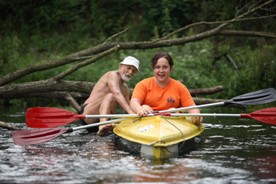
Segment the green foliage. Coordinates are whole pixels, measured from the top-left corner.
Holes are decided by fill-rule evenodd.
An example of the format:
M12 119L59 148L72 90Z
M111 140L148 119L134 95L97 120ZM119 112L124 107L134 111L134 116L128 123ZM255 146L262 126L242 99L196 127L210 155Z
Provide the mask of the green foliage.
M190 0L162 0L160 1L141 1L141 6L143 9L143 18L140 23L141 26L137 29L142 33L147 33L147 35L143 35L139 34L140 38L146 39L159 38L164 36L169 33L186 25L195 21L195 17L196 17L195 13L199 10L200 3L196 1Z
M227 6L225 1L217 0L213 0L211 1L203 1L201 4L201 11L203 15L206 15L203 17L201 17L201 21L210 21L223 20L227 20L233 18L235 14L236 13L235 8L239 8L239 6L237 6L239 3L239 1L232 1L232 3L227 3Z
M248 92L270 87L276 88L276 75L275 71L276 67L275 59L276 47L267 45L261 48L252 49L246 46L234 48L235 44L230 47L228 46L220 47L219 50L220 53L226 53L228 57L221 57L221 59L214 63L213 68L210 73L215 79L225 87L225 91L216 96L222 98L226 96L229 97ZM232 60L234 62L229 62Z
M243 63L241 70L238 74L234 76L233 84L232 85L241 90L244 91L249 89L254 90L267 87L276 87L276 80L275 73L276 65L275 58L276 48L272 46L265 46L264 48L251 50L243 50L241 51L243 55Z
M214 85L217 85L215 79L211 78L210 79L209 72L212 67L211 62L212 64L212 44L210 41L206 40L206 41L195 43L197 44L188 44L184 47L181 47L174 55L174 59L175 63L173 75L176 78L181 80L190 88L195 88L210 87Z
M135 41L156 39L164 36L172 31L198 21L213 21L230 19L247 10L240 8L245 5L250 6L254 1L225 1L213 0L209 1L181 0L144 1L136 0L112 0L108 1L96 0L91 1L67 0L31 0L25 1L12 0L0 2L0 56L1 72L0 77L21 68L28 67L37 63L53 61L63 57L68 54L82 50L102 42L109 37L129 27L129 31L112 41ZM137 82L144 78L152 76L153 72L150 66L150 60L155 53L162 51L169 52L173 57L175 65L171 76L184 82L188 88L203 88L221 85L225 87L225 91L211 97L223 98L232 97L247 92L269 87L275 87L276 83L276 63L275 58L276 48L273 40L266 40L258 38L249 39L244 37L236 38L221 37L195 42L180 46L142 51L138 50L127 50L114 53L100 60L96 63L82 68L65 79L74 80L87 80L95 83L101 75L110 70L116 70L119 64L125 56L130 55L137 57L141 63L141 71L128 83L132 89ZM275 25L270 18L267 22L261 21L248 21L232 24L231 28L238 27L248 31L256 27L260 29L275 32ZM46 79L63 71L73 65L71 65L29 75L17 82ZM178 34L193 34L199 27L186 33ZM264 9L257 13L265 15ZM204 30L204 26L199 29Z
M5 74L15 70L16 66L17 63L13 62L14 61L18 59L20 55L19 52L20 48L19 48L21 44L19 38L15 35L11 35L13 36L9 36L2 40L0 44L0 62L1 66L5 66L0 68L1 74Z

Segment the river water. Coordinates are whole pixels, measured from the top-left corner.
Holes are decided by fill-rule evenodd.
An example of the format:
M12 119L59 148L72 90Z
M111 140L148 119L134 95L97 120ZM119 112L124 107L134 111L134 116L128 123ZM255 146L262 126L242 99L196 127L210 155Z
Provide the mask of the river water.
M11 135L12 131L0 127L0 183L19 183L38 184L59 183L63 184L94 183L171 183L209 184L211 183L218 184L269 184L276 183L276 126L272 126L249 119L225 118L214 118L210 117L205 119L205 130L202 135L205 143L197 145L197 149L176 158L172 158L164 160L152 160L128 153L130 152L120 150L114 142L114 135L110 135L105 137L99 137L94 134L90 134L83 130L79 130L68 134L64 134L54 139L39 145L23 146L15 145ZM27 130L24 120L24 112L16 112L12 111L7 113L3 112L0 117L0 121L8 122L14 126ZM80 126L73 123L71 126Z

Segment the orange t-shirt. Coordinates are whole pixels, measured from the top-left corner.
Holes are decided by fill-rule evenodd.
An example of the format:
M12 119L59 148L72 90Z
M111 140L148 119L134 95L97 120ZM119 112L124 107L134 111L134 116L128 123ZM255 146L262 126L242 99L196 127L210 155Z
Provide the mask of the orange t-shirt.
M157 83L155 82L154 77L150 77L139 82L135 87L132 96L132 98L138 98L141 103L141 105L148 105L154 110L166 110L172 108L176 108L190 106L195 105L190 93L186 87L186 86L181 83L175 79L171 78L167 86L162 88L163 87L159 87Z

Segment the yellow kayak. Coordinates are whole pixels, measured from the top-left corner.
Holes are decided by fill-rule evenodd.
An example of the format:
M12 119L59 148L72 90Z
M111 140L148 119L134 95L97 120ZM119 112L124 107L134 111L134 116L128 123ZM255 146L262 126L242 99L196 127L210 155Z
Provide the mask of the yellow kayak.
M197 136L201 134L204 130L203 125L198 126L191 123L184 117L157 116L152 117L134 118L128 118L124 120L117 124L113 130L116 135L125 140L130 144L140 145L139 151L141 156L146 157L158 159L166 158L179 155L180 150L180 146L183 147L184 143L188 142Z

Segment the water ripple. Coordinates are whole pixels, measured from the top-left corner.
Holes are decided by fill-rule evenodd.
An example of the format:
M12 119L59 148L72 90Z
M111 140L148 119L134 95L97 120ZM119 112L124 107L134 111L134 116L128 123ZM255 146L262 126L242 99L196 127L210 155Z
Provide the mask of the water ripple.
M103 137L99 137L94 134L89 134L84 131L76 131L69 134L65 134L42 144L27 146L19 146L14 144L11 135L11 131L0 129L0 179L1 183L26 183L30 184L45 183L59 183L63 184L74 183L188 183L193 184L200 183L241 183L260 184L275 183L276 157L276 140L275 127L258 124L253 124L256 122L238 121L219 121L215 123L206 123L206 130L202 133L205 140L198 148L187 154L179 157L166 160L151 160L139 157L117 148L111 136ZM16 126L25 128L24 124L15 124Z

